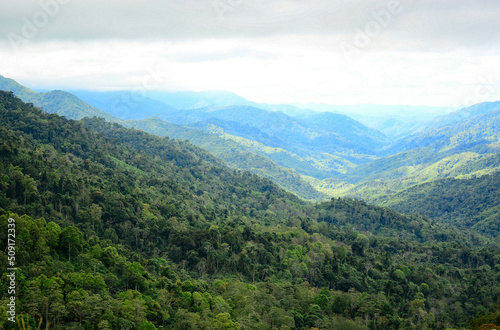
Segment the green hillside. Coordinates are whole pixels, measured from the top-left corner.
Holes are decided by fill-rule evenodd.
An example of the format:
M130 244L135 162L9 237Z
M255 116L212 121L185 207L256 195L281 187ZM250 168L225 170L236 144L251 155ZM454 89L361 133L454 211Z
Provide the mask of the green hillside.
M67 92L58 90L45 93L38 93L33 91L28 88L21 85L12 79L6 78L0 75L0 90L7 91L11 91L25 102L32 103L36 106L40 107L45 111L49 113L56 113L71 119L80 119L86 117L97 117L118 121L118 118L115 118L108 113L91 106L72 94Z
M229 122L213 118L205 121L189 124L190 127L213 134L227 141L231 141L239 148L253 152L266 158L287 169L293 169L304 175L321 178L326 178L341 172L345 172L347 167L352 167L355 165L340 157L325 153L320 154L316 153L312 154L296 147L292 147L280 139L270 135L248 125L242 125L235 122Z
M386 141L383 134L367 128L346 116L333 114L320 114L304 119L294 118L279 112L273 112L247 106L228 106L224 107L209 107L177 112L177 113L161 118L182 125L206 121L214 118L223 121L228 125L234 122L240 125L246 125L255 129L254 140L266 144L268 140L261 140L266 136L275 143L270 147L280 147L288 151L307 154L316 153L343 153L357 155L367 157L374 154L377 148L381 148ZM240 129L235 129L233 133L239 133Z
M45 93L37 93L19 84L13 80L0 76L0 90L12 91L25 102L30 102L37 106L42 107L46 112L59 114L71 119L79 119L87 117L95 117L104 118L109 121L123 124L129 127L136 127L150 133L183 140L189 140L193 143L211 152L232 167L251 172L271 179L282 187L307 200L325 200L327 196L318 192L297 173L294 168L305 171L309 174L322 176L322 171L292 155L280 153L266 158L267 154L230 140L219 138L217 134L212 134L195 129L181 127L155 118L145 119L138 121L131 120L127 122L119 118L142 118L154 115L178 111L160 102L145 98L137 103L131 103L130 96L127 92L112 92L104 93L79 91L78 94L90 99L95 104L103 107L107 112L97 109L84 102L73 94L61 91L53 91ZM286 167L281 167L276 163L283 163ZM110 114L120 116L115 117Z
M180 111L168 107L163 110L161 102L145 98L141 104L146 110L141 116L160 113L162 117L186 125L179 126L157 118L126 121L111 116L87 104L72 94L60 91L36 93L3 76L0 80L0 88L10 89L49 112L56 112L75 119L97 116L158 135L188 141L207 150L233 168L251 172L272 180L287 190L306 200L322 201L331 196L341 196L364 199L369 202L391 207L404 212L414 212L424 205L407 196L411 189L424 183L433 185L434 180L471 178L494 173L500 169L500 146L498 141L500 117L499 103L483 103L451 113L427 124L427 129L401 139L384 148L386 140L383 135L345 116L331 113L312 113L298 118L245 106L210 107ZM472 229L491 235L496 235L495 219L474 208L477 212L463 212L478 225L468 225ZM123 92L96 93L82 92L88 97L93 97L102 104L111 106L123 96ZM424 213L440 221L445 221L463 227L463 214L458 211L451 217L444 217L438 212ZM457 199L453 190L447 195L452 199Z
M71 121L54 114L48 114L23 103L10 93L0 92L0 263L2 267L0 286L0 322L8 326L6 309L7 289L7 228L11 217L16 224L16 256L18 295L17 315L32 327L75 329L308 329L397 329L466 327L479 312L474 324L495 317L487 312L500 298L498 273L500 249L497 243L470 231L439 223L420 215L409 216L354 200L336 199L315 205L307 204L263 178L228 168L210 154L189 143L155 136L98 119Z
M386 153L391 154L402 151L418 148L428 148L432 150L443 152L450 151L458 152L482 145L486 145L493 144L498 145L500 134L500 124L499 120L500 114L500 103L488 103L486 108L490 111L483 110L485 113L474 116L470 119L464 119L460 121L452 123L442 127L434 127L422 132L402 139L395 142L391 147L387 148ZM450 114L445 119L452 115Z
M493 173L500 169L500 112L496 103L486 104L482 107L476 106L474 111L460 110L469 113L471 117L444 127L431 129L400 140L384 151L387 155L371 162L357 166L343 175L336 175L335 180L311 181L312 186L323 193L362 198L368 201L373 202L387 194L393 194L418 184L446 178L465 178ZM451 120L446 118L451 117L456 119L459 115L448 115L443 121Z
M302 175L323 179L344 174L359 164L368 162L376 157L375 153L386 141L384 136L380 133L368 128L345 116L332 114L315 114L302 119L291 117L280 112L273 112L246 106L227 106L225 107L210 107L181 111L168 115L161 116L160 119L205 131L236 143L243 149L267 158L282 167L295 170ZM277 179L278 175L272 178Z
M478 155L477 159L491 157L500 151L499 139L500 135L500 109L455 124L437 129L432 129L397 141L391 147L384 151L387 156L357 167L346 176L346 180L356 183L362 180L369 180L377 178L396 178L399 169L406 168L426 168L443 160L471 153ZM480 170L480 166L470 167L469 171ZM498 163L490 163L488 167L496 167ZM465 161L469 157L458 157Z
M393 195L387 195L374 200L378 204L388 206L401 212L410 213L420 213L447 223L451 223L463 228L470 228L496 238L500 236L500 172L469 179L442 179L412 187Z
M177 125L155 118L150 118L145 120L135 121L127 121L123 124L129 127L134 127L159 136L166 136L177 139L186 140L210 152L230 166L237 169L249 171L272 180L287 190L307 200L322 200L327 199L327 196L318 192L308 183L293 169L281 167L268 158L260 155L258 150L250 146L246 146L240 141L235 141L226 135L220 135L215 132L211 133Z

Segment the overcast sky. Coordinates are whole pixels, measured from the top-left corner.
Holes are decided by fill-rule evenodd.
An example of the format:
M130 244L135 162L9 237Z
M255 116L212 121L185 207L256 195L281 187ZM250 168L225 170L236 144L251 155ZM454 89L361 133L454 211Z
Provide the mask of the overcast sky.
M20 1L2 0L0 4L0 74L36 89L87 89L110 90L152 89L161 90L229 90L254 101L274 103L313 103L352 104L367 103L452 106L500 99L500 0L206 0L60 0Z

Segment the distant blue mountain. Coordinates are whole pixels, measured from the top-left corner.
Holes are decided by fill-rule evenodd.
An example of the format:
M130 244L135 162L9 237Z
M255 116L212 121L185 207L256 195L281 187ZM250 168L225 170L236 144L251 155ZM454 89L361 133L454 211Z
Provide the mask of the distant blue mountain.
M299 106L309 108L317 111L338 113L346 115L360 122L368 127L378 130L390 138L395 139L409 135L425 127L427 122L451 112L454 108L448 107L422 106L402 105L381 105L371 104L349 105L310 104L309 104Z
M178 111L176 108L154 99L144 96L140 93L131 91L114 91L106 92L77 90L71 90L70 92L86 102L87 103L112 115L127 120L138 120L156 116L161 118L162 117Z
M500 109L500 101L495 102L486 102L477 104L454 111L446 115L438 117L434 120L429 121L426 126L427 129L435 129L435 128L447 126L465 121L481 115L489 113L494 111Z
M205 91L201 92L185 91L176 92L160 91L147 91L146 95L150 98L160 101L166 104L179 109L194 109L217 105L219 106L244 105L258 107L257 103L248 100L232 92L222 91Z

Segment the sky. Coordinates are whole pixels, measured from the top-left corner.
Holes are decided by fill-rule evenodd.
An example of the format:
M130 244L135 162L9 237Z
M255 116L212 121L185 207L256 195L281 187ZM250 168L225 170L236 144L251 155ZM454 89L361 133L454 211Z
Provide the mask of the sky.
M500 100L500 0L209 0L27 0L19 1L1 0L0 5L0 74L35 89L142 90L229 90L253 101L270 103L387 104L423 105L458 107L486 101Z

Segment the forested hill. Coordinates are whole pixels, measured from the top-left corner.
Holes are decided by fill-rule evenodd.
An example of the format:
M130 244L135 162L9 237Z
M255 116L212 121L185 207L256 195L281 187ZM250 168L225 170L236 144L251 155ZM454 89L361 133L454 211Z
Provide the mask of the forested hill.
M495 237L500 237L500 171L492 174L468 179L457 179L451 178L420 184L404 190L396 194L384 196L374 200L378 204L388 206L401 212L410 213L420 213L447 223L452 223L463 228L471 228L478 232Z
M500 137L500 103L495 103L486 108L490 111L472 118L463 120L443 127L431 128L425 131L404 138L394 143L391 147L387 149L387 154L393 154L400 151L409 150L420 148L426 148L438 152L447 152L451 151L457 153L472 150L479 150L484 153L488 151L493 146L498 146L498 142Z
M250 148L229 139L200 130L188 127L176 125L156 118L150 118L145 120L135 121L128 120L123 123L124 125L145 131L152 134L183 140L188 140L192 143L208 151L231 167L251 172L270 179L287 190L307 200L326 200L327 196L318 192L308 183L302 179L301 175L295 170L282 167L269 159L255 152ZM311 165L310 168L314 169Z
M500 103L484 103L453 113L438 120L436 126L401 139L385 150L387 156L359 166L353 169L340 178L351 184L348 188L340 192L343 196L358 197L374 203L379 200L388 199L383 195L391 195L402 191L416 185L440 179L474 177L494 173L500 169Z
M247 170L251 172L270 179L282 187L308 200L326 200L327 196L318 192L308 183L301 176L296 170L277 165L282 161L289 167L316 173L320 173L321 171L299 159L294 158L284 151L275 154L277 159L273 161L255 149L230 139L239 139L235 137L220 136L188 127L182 127L153 117L140 120L129 120L134 119L165 115L171 112L175 113L180 112L163 103L146 97L137 99L132 98L135 94L131 92L93 92L77 91L77 95L82 97L93 105L88 104L73 94L61 91L52 91L45 93L37 93L13 80L0 75L0 90L11 91L25 102L32 103L49 113L55 113L65 116L70 119L81 119L87 117L100 117L112 122L117 122L127 126L132 126L160 136L168 136L176 139L189 140L194 144L208 150L232 167L242 170Z
M33 103L36 106L43 108L45 112L59 114L71 119L79 119L85 116L95 116L111 120L117 121L118 119L109 114L94 107L88 104L72 94L65 91L55 90L44 93L38 93L18 83L12 79L6 78L0 75L0 90L11 91L25 102Z
M244 131L246 137L264 144L270 147L280 147L284 149L301 155L313 152L330 153L342 152L350 155L350 159L358 161L354 155L375 155L377 150L387 143L386 138L383 134L373 129L368 128L356 121L343 115L328 113L319 114L303 119L295 118L280 112L273 112L248 106L230 106L220 107L213 106L183 111L161 117L161 119L181 125L187 125L217 119L233 134L240 134L241 126L249 126L253 129ZM232 122L237 123L239 127L231 128Z
M72 121L25 104L8 92L0 92L0 265L0 325L6 326L7 261L6 248L7 218L16 220L16 261L18 268L18 312L34 329L38 324L49 328L82 329L307 329L312 327L330 329L380 329L445 328L469 325L478 312L484 315L474 320L474 327L491 321L495 314L494 304L499 302L498 273L500 262L498 244L471 232L440 224L419 215L408 216L353 200L337 199L315 205L307 204L269 181L252 174L229 169L210 154L188 143L154 136L94 118L81 121Z

